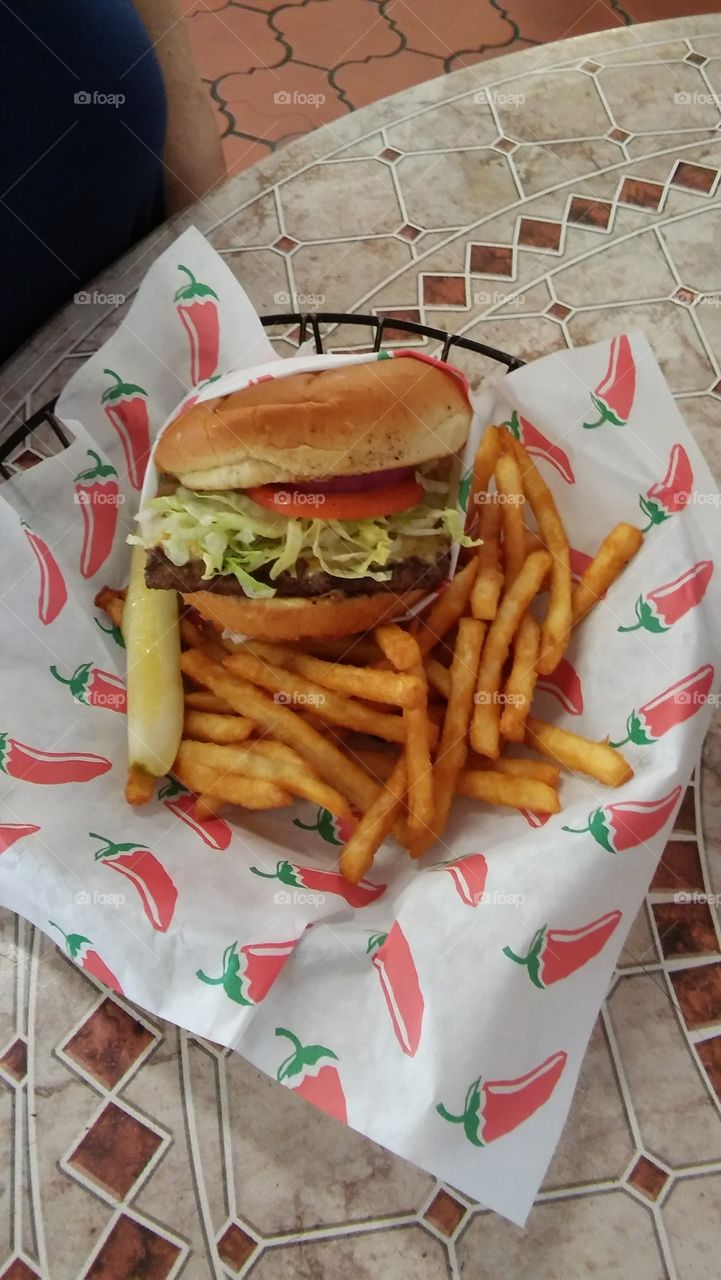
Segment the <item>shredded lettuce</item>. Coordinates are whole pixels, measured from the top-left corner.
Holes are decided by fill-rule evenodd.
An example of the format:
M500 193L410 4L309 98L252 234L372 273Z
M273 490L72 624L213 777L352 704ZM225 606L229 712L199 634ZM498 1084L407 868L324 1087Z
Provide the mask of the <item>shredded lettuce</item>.
M138 516L139 532L127 541L147 547L160 546L173 565L182 566L195 559L204 561L204 580L221 573L234 575L247 595L258 598L274 596L275 588L256 577L258 571L269 564L271 583L283 571L293 571L300 560L340 578L369 577L381 582L390 579L392 564L413 555L440 556L452 541L468 547L477 543L463 533L464 515L448 504L448 480L443 484L417 473L424 488L424 500L415 508L395 515L357 520L325 520L309 517L290 518L270 512L239 491L199 492L180 487L170 495L152 499Z

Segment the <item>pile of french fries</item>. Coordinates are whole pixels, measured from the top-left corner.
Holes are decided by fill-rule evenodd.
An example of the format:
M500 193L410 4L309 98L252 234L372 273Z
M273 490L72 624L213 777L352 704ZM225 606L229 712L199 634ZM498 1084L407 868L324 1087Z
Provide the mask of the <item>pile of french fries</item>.
M559 769L578 771L612 788L629 780L633 771L618 749L550 725L530 714L537 677L555 671L574 629L606 592L641 545L641 531L624 523L613 528L575 588L571 577L568 539L552 494L522 445L501 427L487 429L476 456L468 507L468 528L480 541L426 613L407 626L384 624L368 635L340 640L285 643L228 641L190 612L180 615L180 665L184 688L182 741L171 771L197 796L198 817L213 815L226 804L252 809L273 809L303 798L329 811L349 835L340 855L341 873L356 884L366 875L382 842L391 835L416 859L443 839L455 795L543 815L559 812ZM131 766L125 795L131 804L142 804L153 796L155 779L147 767ZM95 600L122 627L124 594L105 588Z

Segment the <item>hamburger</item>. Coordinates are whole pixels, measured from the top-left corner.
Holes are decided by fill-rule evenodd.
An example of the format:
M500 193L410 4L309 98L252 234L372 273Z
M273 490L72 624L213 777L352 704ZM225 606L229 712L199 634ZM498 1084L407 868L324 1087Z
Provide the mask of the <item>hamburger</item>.
M186 602L221 630L267 639L347 636L403 615L448 576L451 542L468 543L455 502L459 466L457 455L467 437L473 413L460 377L440 366L406 356L259 381L236 392L194 404L169 425L156 445L155 462L160 475L159 495L145 504L139 516L139 533L132 540L148 548L146 581L149 588L178 590Z

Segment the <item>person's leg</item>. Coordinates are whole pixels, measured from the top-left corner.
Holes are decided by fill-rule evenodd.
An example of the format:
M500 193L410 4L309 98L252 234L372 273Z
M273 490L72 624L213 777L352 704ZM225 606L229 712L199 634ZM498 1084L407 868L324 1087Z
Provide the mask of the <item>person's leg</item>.
M29 6L17 0L0 5L0 48L3 52L0 101L0 361L7 357L51 314L91 278L165 217L163 156L166 128L166 98L157 57L131 0L38 0Z

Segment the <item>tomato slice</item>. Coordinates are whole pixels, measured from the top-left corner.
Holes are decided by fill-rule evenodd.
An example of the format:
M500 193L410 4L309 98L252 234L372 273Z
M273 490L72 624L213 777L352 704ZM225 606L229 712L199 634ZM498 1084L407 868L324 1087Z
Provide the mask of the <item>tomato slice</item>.
M398 483L358 492L341 492L325 493L295 490L291 484L266 485L252 488L245 491L251 500L276 514L309 519L338 520L354 520L394 514L413 508L421 502L424 495L423 487L413 478Z

